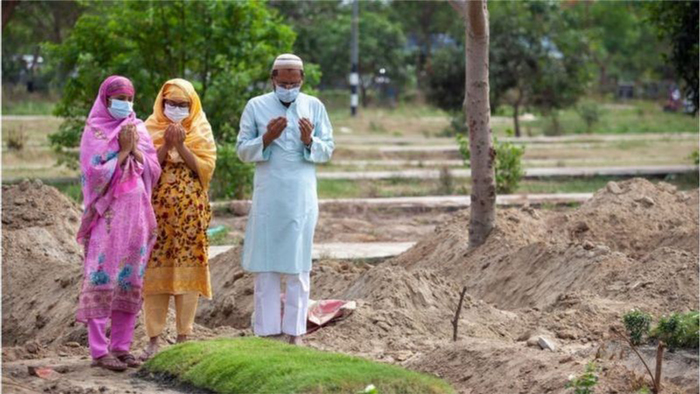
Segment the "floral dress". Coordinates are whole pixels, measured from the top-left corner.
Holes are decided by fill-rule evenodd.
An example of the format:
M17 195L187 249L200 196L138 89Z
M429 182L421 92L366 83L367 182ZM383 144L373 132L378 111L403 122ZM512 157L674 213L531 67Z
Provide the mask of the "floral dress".
M158 226L157 237L145 274L144 287L144 295L198 293L207 298L212 298L208 259L208 241L206 232L211 221L211 210L207 193L202 186L196 174L183 162L175 163L168 161L163 168L162 174L153 194L152 202Z

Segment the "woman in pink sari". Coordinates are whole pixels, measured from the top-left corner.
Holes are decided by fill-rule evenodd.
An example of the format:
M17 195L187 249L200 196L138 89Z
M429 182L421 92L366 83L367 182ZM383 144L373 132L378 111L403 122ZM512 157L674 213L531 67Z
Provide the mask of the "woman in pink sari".
M142 304L142 286L145 270L156 235L156 221L151 202L152 187L157 183L161 170L151 138L142 121L137 119L132 109L135 91L130 80L120 76L111 76L102 83L83 132L80 149L81 178L85 209L77 239L85 246L84 277L76 319L87 324L89 345L94 366L116 371L122 371L140 364L130 352L136 318ZM111 319L111 339L106 336L107 324Z

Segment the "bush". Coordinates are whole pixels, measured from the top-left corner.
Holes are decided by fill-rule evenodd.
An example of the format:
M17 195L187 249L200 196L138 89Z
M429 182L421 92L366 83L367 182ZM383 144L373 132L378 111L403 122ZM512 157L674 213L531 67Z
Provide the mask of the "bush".
M501 194L508 194L516 191L524 174L522 167L522 160L525 150L524 146L518 146L510 142L501 142L494 136L495 163L496 191ZM465 167L470 168L470 155L469 140L459 133L456 137ZM509 129L506 132L508 136L513 136L513 131Z
M643 337L649 334L650 326L652 319L651 315L635 309L634 309L623 316L623 321L632 344L637 345L641 345Z
M242 162L238 159L236 151L235 144L229 143L217 145L217 155L216 168L213 181L211 185L211 193L214 198L222 198L245 199L251 196L254 173L254 165Z
M587 364L584 374L577 378L573 376L573 375L569 377L569 381L566 385L566 388L573 388L575 394L590 394L594 392L594 386L598 383L597 369L597 365L592 361Z
M684 314L674 313L667 317L665 316L660 319L657 326L652 331L652 337L664 342L668 345L669 351L673 351L679 348L693 349L697 350L699 345L699 337L700 313L697 311L692 311Z
M510 142L505 142L501 143L497 138L494 138L494 142L496 154L495 166L496 188L498 193L507 194L516 191L524 174L522 167L522 160L525 150L524 146L518 146ZM513 132L508 130L510 136Z
M28 138L23 126L19 126L21 128L9 130L7 138L7 146L8 150L21 151L24 147L26 143Z
M50 135L51 144L58 153L67 153L79 145L85 117L89 112L102 81L111 74L124 75L133 81L136 91L134 110L142 120L151 113L154 100L163 83L174 76L190 80L199 94L217 143L235 143L239 118L248 99L269 88L269 70L275 56L291 50L295 34L281 19L263 3L222 1L198 2L170 1L166 2L125 2L115 6L108 2L90 2L91 11L82 14L68 36L59 44L45 44L46 58L52 59L50 65L63 75L70 75L63 88L61 100L53 113L65 119L58 132ZM309 63L306 74L305 91L319 83L320 73L316 66ZM64 162L75 161L76 157L67 154L62 157Z
M700 165L700 150L696 149L691 153L690 158L693 162L696 165Z
M587 133L591 133L594 125L598 123L602 115L602 110L600 106L596 103L592 101L587 101L578 106L576 110L579 115L586 125Z
M460 135L468 135L468 127L465 118L465 114L462 110L461 112L455 112L451 117L450 121L450 125L445 128L439 135L443 137L450 137Z

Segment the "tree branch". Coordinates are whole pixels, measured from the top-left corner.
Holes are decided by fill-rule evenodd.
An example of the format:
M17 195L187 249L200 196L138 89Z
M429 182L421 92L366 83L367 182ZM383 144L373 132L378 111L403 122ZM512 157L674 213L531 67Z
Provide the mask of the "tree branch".
M467 0L449 0L449 4L466 20L467 16L466 13L467 5L466 7Z
M458 327L459 319L462 308L464 298L467 290L467 286L464 286L460 294L460 296L457 309L455 315L453 322L452 320L453 330L453 341L457 342L458 331Z
M639 353L636 348L628 338L617 330L615 327L611 327L611 331L616 334L627 342L631 348L639 358L647 370L648 373L652 381L652 385L656 388L657 387L657 383L651 371L651 370L643 358Z

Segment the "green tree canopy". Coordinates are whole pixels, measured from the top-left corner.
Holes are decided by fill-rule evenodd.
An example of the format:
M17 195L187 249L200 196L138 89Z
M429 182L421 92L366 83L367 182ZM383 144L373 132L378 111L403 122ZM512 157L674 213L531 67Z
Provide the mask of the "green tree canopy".
M700 3L696 1L674 1L672 2L651 2L646 4L649 15L649 19L656 27L660 36L670 44L670 53L666 56L674 65L679 77L685 82L685 92L693 102L695 113L698 111L700 94L699 79L698 75L700 66L699 53L699 15Z
M146 118L152 111L152 105L159 89L166 80L176 77L189 79L198 91L218 142L232 142L235 138L240 114L247 100L263 90L269 77L270 65L277 54L290 51L295 36L291 29L282 23L263 3L220 1L192 2L186 1L150 2L124 2L117 5L106 3L92 4L95 8L81 16L68 38L60 44L47 46L53 65L71 77L66 82L56 115L67 118L58 134L52 136L52 143L61 146L77 146L82 130L82 120L88 113L102 80L112 74L121 74L133 80L136 89L135 110L141 118ZM308 78L313 80L318 78L318 73L312 70Z

